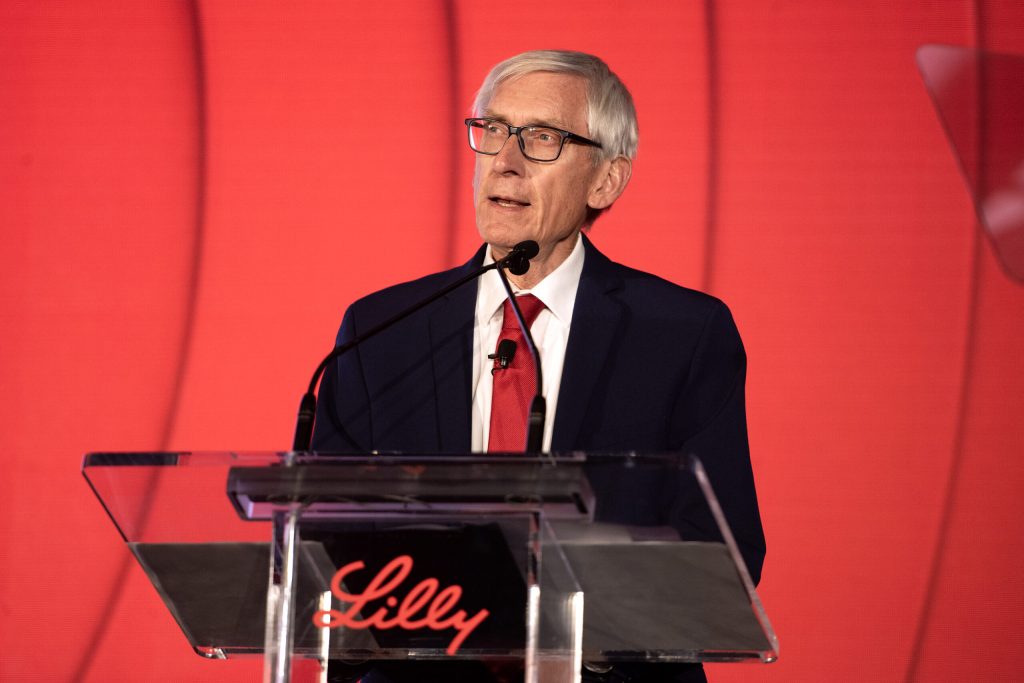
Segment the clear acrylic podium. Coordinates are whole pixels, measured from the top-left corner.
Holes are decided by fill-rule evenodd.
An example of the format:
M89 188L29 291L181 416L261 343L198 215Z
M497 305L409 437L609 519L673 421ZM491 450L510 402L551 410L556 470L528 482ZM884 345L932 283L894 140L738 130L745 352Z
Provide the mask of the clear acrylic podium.
M620 662L774 661L779 645L699 460L675 455L603 454L525 455L347 455L225 452L221 453L92 453L85 457L84 475L197 654L218 659L264 654L264 681L290 681L294 659L317 659L320 672L330 667L371 668L388 662L466 660L522 665L527 683L579 681L584 666L598 671ZM721 541L689 541L667 526L624 524L602 518L589 479L597 475L667 482L686 480L702 492Z

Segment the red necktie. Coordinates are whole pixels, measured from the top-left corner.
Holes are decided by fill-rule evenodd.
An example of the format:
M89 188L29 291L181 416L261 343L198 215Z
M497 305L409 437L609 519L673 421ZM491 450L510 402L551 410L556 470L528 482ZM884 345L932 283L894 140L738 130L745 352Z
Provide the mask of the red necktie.
M504 340L512 340L516 346L512 360L502 367L502 361L496 357L493 373L493 386L488 451L522 451L526 445L526 424L529 405L535 393L536 373L534 362L516 318L510 302L506 299L503 311L503 323L498 345ZM531 326L545 305L530 293L516 298L527 326Z

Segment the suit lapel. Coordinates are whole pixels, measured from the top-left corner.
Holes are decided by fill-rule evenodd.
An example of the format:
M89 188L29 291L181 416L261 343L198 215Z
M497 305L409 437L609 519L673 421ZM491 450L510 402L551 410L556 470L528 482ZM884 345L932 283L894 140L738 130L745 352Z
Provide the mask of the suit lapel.
M439 450L443 452L468 452L471 447L471 396L473 345L473 333L477 287L476 281L464 285L444 298L430 318L430 335L438 425ZM471 261L457 271L457 278L466 275L482 263L482 248Z
M578 447L579 439L591 396L608 358L614 351L614 339L624 314L623 306L610 294L623 286L622 278L616 271L616 266L595 248L587 238L583 236L586 251L584 265L576 298L560 387L552 443L552 451L567 451Z

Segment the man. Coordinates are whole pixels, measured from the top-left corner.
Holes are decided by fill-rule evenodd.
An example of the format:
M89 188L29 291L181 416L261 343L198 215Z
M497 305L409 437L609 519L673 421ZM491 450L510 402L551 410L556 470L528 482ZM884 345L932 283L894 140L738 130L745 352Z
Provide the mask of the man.
M484 80L467 125L476 163L473 183L477 226L485 245L465 266L381 291L354 303L346 313L338 338L339 345L492 259L502 259L519 241L536 240L540 249L524 276L509 276L518 295L532 295L540 308L531 329L541 353L548 410L543 450L693 452L703 460L755 582L759 577L765 548L748 454L744 405L745 353L729 311L719 300L609 261L581 233L626 190L639 139L632 98L617 77L596 57L574 52L538 51L521 54L497 65ZM508 427L493 406L508 412L502 365L494 357L503 330L505 293L494 271L472 284L464 286L338 360L323 378L313 446L318 451L381 450L454 452L522 449L523 432ZM671 524L687 539L714 538L714 526L693 491L679 492L669 507L659 505L657 496L620 481L593 481L601 519L632 524ZM619 667L608 680L704 680L700 667L650 669ZM512 423L525 424L526 412L522 405ZM509 365L528 361L523 347Z

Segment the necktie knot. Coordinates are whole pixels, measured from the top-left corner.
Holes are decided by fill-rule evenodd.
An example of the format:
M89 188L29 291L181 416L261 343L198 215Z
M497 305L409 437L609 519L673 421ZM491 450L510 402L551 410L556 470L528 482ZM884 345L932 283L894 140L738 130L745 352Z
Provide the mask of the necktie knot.
M545 307L544 303L532 294L525 294L515 298L520 308L527 327L531 327L536 318ZM504 305L502 330L518 329L518 324L510 300L506 299Z

